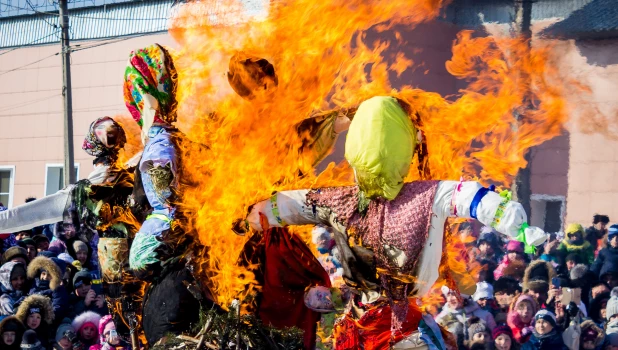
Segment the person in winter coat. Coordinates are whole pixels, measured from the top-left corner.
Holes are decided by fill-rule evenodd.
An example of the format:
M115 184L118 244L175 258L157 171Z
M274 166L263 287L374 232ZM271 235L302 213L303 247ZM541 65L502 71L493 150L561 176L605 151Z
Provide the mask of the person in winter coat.
M99 343L99 338L98 327L101 317L98 313L90 311L86 311L75 318L72 323L72 327L76 330L79 341L84 345L86 349L90 348L91 346Z
M27 329L35 331L39 340L46 349L49 344L49 336L50 328L54 318L53 308L50 299L44 296L37 294L26 297L17 310L16 316L24 325Z
M46 348L38 337L35 331L31 330L27 330L22 337L20 347L20 349L27 350L45 350Z
M58 327L55 334L55 339L54 350L74 350L74 346L79 344L73 344L73 340L75 340L77 336L76 332L71 324L71 319L65 318Z
M504 271L510 264L515 263L526 264L526 258L524 252L524 247L523 243L515 240L511 240L507 245L506 251L507 249L506 255L502 259L500 263L494 272L494 278L497 280L504 275Z
M601 215L597 214L593 216L593 225L587 228L585 232L585 238L597 252L600 244L599 243L604 237L607 232L607 226L609 222L609 217L606 215Z
M502 259L503 253L500 248L499 237L494 231L491 227L484 226L481 231L477 244L479 251L477 258L478 261L487 260L497 263Z
M461 346L465 338L464 334L470 318L477 317L485 322L490 331L494 329L496 325L493 316L488 312L480 309L478 304L465 295L461 295L462 301L455 291L443 286L441 290L447 302L440 313L436 316L435 321L439 324L446 328L458 337L458 342Z
M535 260L529 264L525 271L524 277L522 285L523 285L524 292L532 296L540 307L545 304L548 298L548 294L550 287L550 283L556 275L555 271L551 263L540 260Z
M37 294L45 296L52 300L53 309L56 320L61 320L68 315L69 309L69 295L65 287L62 283L63 273L59 265L63 263L56 258L49 259L40 255L31 262L27 269L28 278L35 280L34 285L30 290L29 295ZM58 264L54 261L58 260Z
M116 327L114 323L111 315L107 315L102 317L99 323L98 332L99 330L100 343L94 345L90 347L90 350L127 350L131 348L128 343L121 339L119 337L116 331Z
M510 328L506 325L500 325L495 328L492 333L492 337L494 341L494 346L496 350L519 350L519 345L513 338L513 334Z
M24 326L20 320L14 316L8 316L0 321L0 349L7 350L15 350L20 349L20 341L22 337L25 330Z
M532 333L534 320L534 316L539 308L537 303L532 296L525 294L520 294L511 305L507 318L507 323L513 333L513 337L518 343L523 344L528 341Z
M496 303L494 299L494 290L492 285L486 282L478 282L477 285L476 292L472 295L472 299L479 305L480 309L489 312L494 316L500 311L499 307Z
M87 311L94 311L101 315L107 314L107 308L104 297L103 295L98 295L92 287L92 281L90 272L87 270L83 270L74 275L73 282L73 287L74 291L70 296L70 305L71 307L70 314L74 317Z
M522 350L568 350L562 338L562 335L557 331L556 316L551 312L545 309L537 312L534 318L534 329L529 341L522 347Z
M9 316L14 314L16 308L25 296L24 289L26 285L26 270L23 264L15 262L8 262L0 267L0 315L5 316Z
M582 350L594 350L602 345L605 337L604 330L595 324L595 322L591 320L586 320L581 323L580 348Z
M6 250L3 255L3 263L12 262L20 262L26 266L29 261L28 254L27 250L23 248L18 246L14 246Z
M476 344L486 345L490 344L491 340L491 336L489 331L485 322L481 320L477 317L472 317L468 322L468 327L466 336L467 340L467 346L470 350Z
M598 327L604 328L606 321L606 310L607 304L610 298L610 292L605 292L600 294L599 294L592 299L590 303L590 307L588 311L588 315L591 319L591 320L595 322Z
M584 264L592 264L594 260L594 247L589 242L584 239L584 228L579 224L572 223L568 225L565 231L565 236L558 249L561 255L566 258L567 255L574 253L580 256Z
M607 236L608 246L600 250L596 259L592 265L590 270L600 277L601 275L601 270L603 270L606 265L614 267L618 266L618 225L613 225L609 227ZM608 270L607 266L604 270Z

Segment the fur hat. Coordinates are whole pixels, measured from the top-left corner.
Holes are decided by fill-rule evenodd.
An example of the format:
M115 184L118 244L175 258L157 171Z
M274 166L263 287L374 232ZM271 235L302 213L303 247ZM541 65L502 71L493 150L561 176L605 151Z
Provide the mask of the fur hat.
M580 325L581 329L581 333L580 344L582 344L587 341L593 341L596 347L603 343L605 337L603 329L599 327L591 320L585 320Z
M115 325L113 321L113 319L111 315L106 315L101 318L99 322L98 329L101 344L102 343L104 343L104 340L106 332L112 329L115 329Z
M38 256L29 264L27 270L27 274L28 278L33 279L39 277L41 272L44 271L51 277L50 284L50 288L53 292L60 286L62 279L63 275L60 269L56 263L52 259L42 256Z
M20 305L15 315L21 322L25 324L28 316L32 313L32 310L37 310L41 317L41 318L45 323L50 324L53 322L54 316L54 312L53 307L51 301L48 297L42 295L34 294L25 298L23 302Z
M607 303L606 310L606 319L609 321L611 317L618 314L618 287L616 287L611 291L610 298Z
M523 282L523 290L544 291L548 291L552 279L556 274L554 269L551 263L540 260L536 260L529 264L525 271Z
M502 276L505 276L510 277L516 280L521 280L524 278L526 269L526 264L522 262L518 261L513 261L509 263L504 267Z
M535 321L541 319L545 320L546 321L551 324L554 328L557 326L556 321L556 316L550 311L546 309L542 309L537 312L534 317Z
M0 321L0 345L4 344L1 337L3 332L10 331L15 332L15 336L16 342L20 340L25 330L25 328L23 324L17 317L13 316L8 316Z
M23 335L21 343L21 349L34 350L44 350L44 348L41 343L35 331L33 330L27 330Z
M76 332L80 333L83 327L91 323L98 332L98 327L101 317L98 313L90 311L86 311L75 318L72 323L73 328Z
M27 250L21 247L17 246L10 247L12 248L7 249L3 255L3 262L10 262L12 259L22 257L20 258L24 258L26 262L29 262Z
M569 273L570 280L573 287L578 287L582 288L582 287L591 285L595 281L593 281L596 277L591 275L593 274L589 270L588 266L583 264L579 264L574 266Z

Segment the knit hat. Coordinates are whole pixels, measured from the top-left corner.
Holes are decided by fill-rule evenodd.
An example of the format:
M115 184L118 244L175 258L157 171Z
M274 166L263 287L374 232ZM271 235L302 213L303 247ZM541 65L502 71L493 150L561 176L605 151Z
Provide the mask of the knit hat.
M618 235L618 224L613 224L615 225L611 225L608 230L608 238L607 236L608 241L612 241L611 240L614 236Z
M550 311L546 309L541 309L543 310L538 311L535 316L535 321L541 319L542 319L546 321L552 325L552 327L556 327L556 316Z
M28 246L28 245L36 247L36 242L31 238L27 238L20 241L21 242L25 245Z
M92 282L92 278L90 273L88 270L84 269L75 274L73 278L73 288L76 289L83 285L84 283L89 284Z
M74 249L75 253L84 252L84 253L88 253L88 247L85 242L84 242L80 240L75 240L72 245L73 249Z
M535 260L526 268L523 281L523 286L524 290L531 290L537 292L547 292L549 289L549 284L552 279L556 274L552 264L541 260Z
M23 248L18 246L14 246L6 250L6 251L3 255L3 260L4 262L8 262L16 258L24 258L26 262L29 262L27 250Z
M611 291L610 298L607 303L606 308L606 319L609 321L611 317L618 314L618 287L616 287Z
M501 335L504 334L508 335L511 339L513 339L513 335L512 331L510 327L506 325L502 325L495 327L492 333L492 336L494 340Z
M576 253L569 253L565 258L565 262L572 261L576 264L581 264L583 263L582 259L580 255Z
M472 297L474 301L478 301L481 299L493 299L494 291L493 286L490 284L486 282L479 282L475 285L477 285L476 291L472 296Z
M469 321L468 331L468 335L471 340L475 334L488 332L488 329L484 321L477 317L472 316Z
M75 333L75 331L71 324L71 320L69 318L65 318L59 326L56 332L55 338L56 342L58 342L67 335L67 332L70 332Z
M514 240L510 240L508 243L506 248L507 252L513 252L524 253L524 244L521 242Z
M21 349L34 350L44 350L44 348L41 343L37 336L36 332L33 330L27 330L24 334L22 338L21 345Z
M49 247L48 249L49 251L54 253L57 256L62 253L65 253L66 251L66 247L63 242L57 239L51 242Z
M58 255L50 251L45 250L47 251L42 251L37 254L37 256L41 256L49 258L55 257Z

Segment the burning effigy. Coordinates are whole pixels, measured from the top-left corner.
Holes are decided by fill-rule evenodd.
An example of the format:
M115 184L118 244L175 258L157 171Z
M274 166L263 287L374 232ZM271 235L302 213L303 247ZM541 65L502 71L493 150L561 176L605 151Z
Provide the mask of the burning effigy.
M446 67L450 74L467 82L466 89L449 98L405 85L395 89L390 81L415 65L403 52L404 40L368 42L367 33L399 30L437 18L446 0L388 1L327 1L293 0L269 2L265 13L248 17L242 2L230 1L191 1L178 6L169 31L180 47L176 50L155 44L131 52L124 79L124 96L129 113L140 129L143 148L139 161L117 158L124 143L121 125L109 117L94 121L84 149L101 163L90 179L49 197L0 214L0 232L59 222L58 231L65 239L74 236L96 248L108 307L133 335L142 332L141 342L166 346L170 334L191 334L198 347L223 348L326 348L345 349L420 348L430 345L443 350L453 345L448 333L425 314L425 308L441 297L435 290L437 283L468 289L475 284L460 258L461 244L449 232L449 218L475 219L532 249L547 238L542 230L528 226L525 210L505 191L496 191L492 183L507 187L519 169L526 165L524 154L530 148L558 135L569 113L548 46L516 37L474 36L469 30L459 33ZM333 150L341 133L346 132L344 161L319 172L315 168ZM54 211L36 210L52 202Z

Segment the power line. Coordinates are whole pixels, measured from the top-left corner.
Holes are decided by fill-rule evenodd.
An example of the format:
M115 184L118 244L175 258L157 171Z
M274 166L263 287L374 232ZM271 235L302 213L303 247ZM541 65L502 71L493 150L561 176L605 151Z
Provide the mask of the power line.
M10 70L4 71L1 72L0 75L1 76L14 71L20 70L24 68L35 64L54 56L58 55L61 52L57 52L54 54L50 55L38 60L16 68Z
M47 38L54 35L58 34L59 30L56 31L46 36L45 36L30 42L24 45L13 48L4 52L0 53L0 56L11 52L18 49L23 48L23 46L26 46L31 45L37 42Z
M124 18L104 17L88 16L84 16L68 14L68 16L73 18L88 19L102 20L123 21L154 21L167 20L170 18L163 18L159 17L155 18ZM26 11L30 11L34 12L38 14L43 14L53 16L59 16L60 13L39 11L35 9L31 5L29 0L27 2L31 8L31 9L19 7L13 5L0 2L0 4L14 9Z

